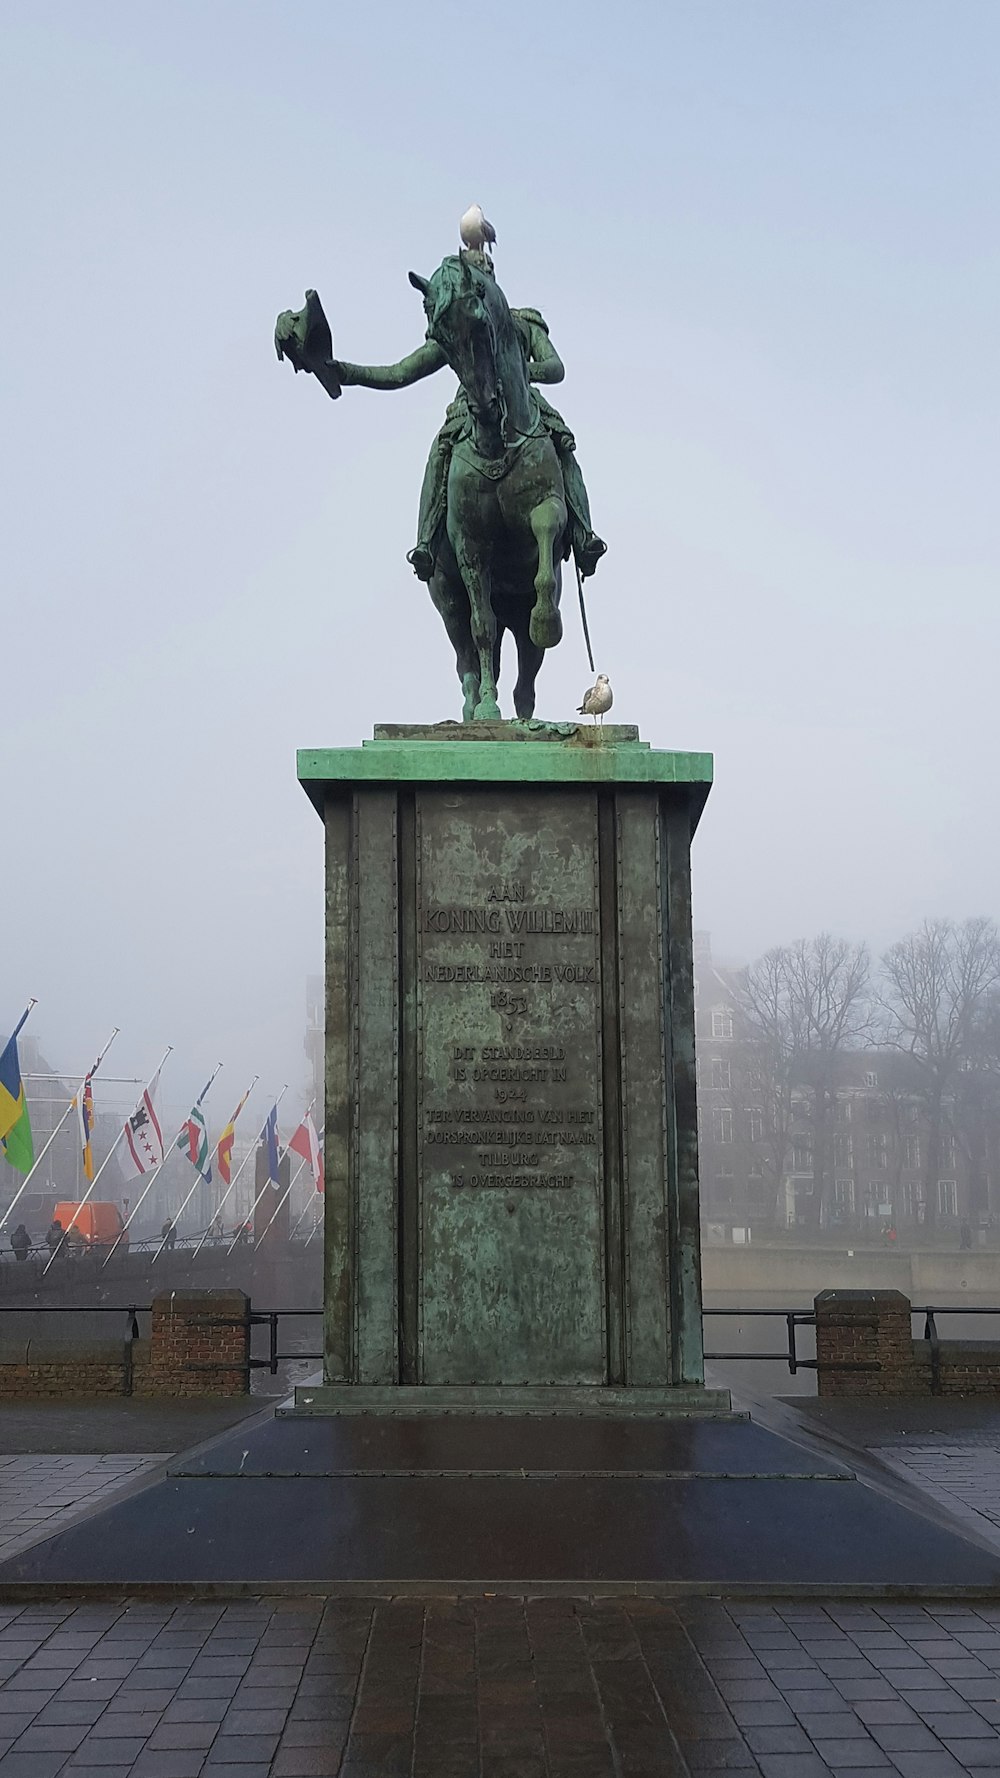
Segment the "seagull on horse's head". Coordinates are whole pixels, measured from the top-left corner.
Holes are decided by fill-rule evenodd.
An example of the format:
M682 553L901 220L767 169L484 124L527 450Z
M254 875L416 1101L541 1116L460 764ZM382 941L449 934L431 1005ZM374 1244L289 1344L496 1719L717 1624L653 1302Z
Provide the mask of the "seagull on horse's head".
M497 237L493 226L486 218L480 205L474 203L460 220L460 237L465 248L484 250L496 243Z

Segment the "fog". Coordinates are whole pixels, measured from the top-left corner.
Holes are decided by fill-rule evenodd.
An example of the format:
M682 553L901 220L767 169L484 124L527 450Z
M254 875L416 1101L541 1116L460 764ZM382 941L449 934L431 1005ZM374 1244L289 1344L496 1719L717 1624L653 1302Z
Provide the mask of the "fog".
M295 747L359 743L377 721L434 721L461 713L452 655L439 620L406 563L426 452L453 386L448 372L393 397L350 389L337 404L274 358L273 317L318 287L343 357L385 363L420 343L424 316L406 277L457 248L457 217L477 199L498 228L497 274L511 302L541 307L568 371L555 400L574 431L607 555L588 593L597 666L613 680L616 714L658 747L714 751L717 780L696 841L696 921L732 959L826 928L882 947L928 914L1000 913L1000 847L995 812L1000 365L996 349L999 10L988 0L713 1L646 4L371 5L10 0L3 13L3 568L0 699L4 767L0 1025L38 996L31 1025L53 1067L83 1071L114 1024L123 1027L107 1072L144 1078L173 1043L163 1089L176 1109L225 1061L212 1101L220 1117L257 1072L259 1106L285 1082L305 1101L305 978L321 969L321 827L295 779ZM566 594L566 639L541 672L539 715L566 718L590 680L574 599Z

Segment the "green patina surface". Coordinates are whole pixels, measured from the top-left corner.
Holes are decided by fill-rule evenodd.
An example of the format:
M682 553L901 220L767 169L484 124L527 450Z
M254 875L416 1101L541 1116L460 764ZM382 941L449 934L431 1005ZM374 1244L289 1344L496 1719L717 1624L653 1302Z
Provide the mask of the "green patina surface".
M711 755L653 750L628 726L486 723L380 727L362 747L302 751L298 776L325 820L327 841L326 1384L308 1411L342 1411L345 1389L365 1411L388 1412L405 1397L475 1412L545 1400L549 1411L717 1411L720 1402L702 1387L689 850L692 830L711 787Z
M713 756L707 753L656 750L637 739L617 740L609 728L604 741L584 738L595 732L562 725L569 733L551 740L549 730L480 740L478 723L467 738L443 738L433 730L424 731L426 738L416 738L417 730L398 738L377 738L352 748L301 749L297 755L298 778L317 809L322 810L325 786L335 784L488 783L572 785L688 785L701 808L713 779Z

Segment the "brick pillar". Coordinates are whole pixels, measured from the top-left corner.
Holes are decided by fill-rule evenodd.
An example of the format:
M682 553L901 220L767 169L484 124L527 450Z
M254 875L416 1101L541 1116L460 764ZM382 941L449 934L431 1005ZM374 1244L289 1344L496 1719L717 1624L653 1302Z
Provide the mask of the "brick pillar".
M818 1393L822 1397L853 1396L919 1395L929 1393L929 1376L915 1360L910 1301L898 1290L826 1290L815 1298ZM847 1367L862 1364L874 1368L852 1369Z
M135 1369L135 1394L183 1396L248 1394L249 1388L250 1301L242 1291L163 1291L153 1298L148 1362Z

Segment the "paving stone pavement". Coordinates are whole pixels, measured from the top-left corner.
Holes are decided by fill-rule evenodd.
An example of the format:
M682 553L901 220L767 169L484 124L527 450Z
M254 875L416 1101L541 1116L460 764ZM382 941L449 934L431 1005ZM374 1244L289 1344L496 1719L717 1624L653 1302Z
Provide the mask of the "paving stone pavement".
M0 1778L368 1778L701 1778L724 1770L766 1778L996 1778L1000 1764L1000 1607L947 1604L773 1604L483 1596L446 1599L250 1599L227 1603L0 1603Z
M946 1437L918 1442L870 1447L872 1455L918 1486L1000 1549L1000 1437L987 1440L981 1437L959 1441Z
M167 1459L167 1453L117 1453L113 1455L68 1455L64 1454L0 1455L0 1559L6 1558L53 1534L81 1514L105 1506L123 1487Z

